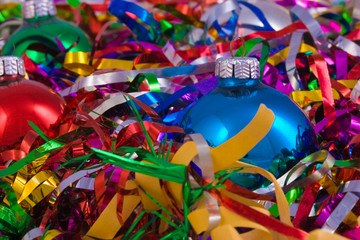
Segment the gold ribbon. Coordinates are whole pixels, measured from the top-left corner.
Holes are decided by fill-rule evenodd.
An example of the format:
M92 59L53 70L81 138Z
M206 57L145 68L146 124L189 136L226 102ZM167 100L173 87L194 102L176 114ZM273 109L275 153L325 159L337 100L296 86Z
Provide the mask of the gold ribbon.
M104 59L106 58L98 59L94 59L92 67L90 64L90 57L88 53L84 52L68 52L65 57L64 64L63 63L64 68L83 76L88 76L92 74L94 70L115 69L132 70L134 65L133 61L114 59Z
M309 91L295 91L290 93L289 96L291 98L301 107L305 107L306 106L312 102L320 102L322 101L322 97L321 90L311 90ZM344 85L349 88L354 88L354 87L357 82L357 80L336 80L340 83ZM341 95L333 88L332 87L332 91L334 99L340 99Z

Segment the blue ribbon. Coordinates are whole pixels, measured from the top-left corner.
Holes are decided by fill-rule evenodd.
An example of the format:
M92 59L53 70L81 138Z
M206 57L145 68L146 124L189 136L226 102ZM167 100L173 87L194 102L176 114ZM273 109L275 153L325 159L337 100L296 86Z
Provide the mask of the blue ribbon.
M238 19L238 15L233 10L233 16L231 16L224 26L220 26L217 20L215 22L214 20L213 26L217 31L219 35L219 36L223 37L232 36L235 32L236 27Z
M257 17L263 24L265 26L261 27L247 24L242 24L243 27L249 28L253 29L257 31L274 31L274 30L269 23L261 10L257 7L247 2L243 1L238 1L238 3L243 5L249 8Z
M159 29L160 24L155 20L152 14L147 12L146 10L134 3L126 1L120 0L112 0L109 6L109 12L113 15L117 17L120 21L128 26L134 33L140 41L155 41L159 35ZM127 15L126 11L135 15L144 23L150 26L151 30L149 31L143 26L139 23Z

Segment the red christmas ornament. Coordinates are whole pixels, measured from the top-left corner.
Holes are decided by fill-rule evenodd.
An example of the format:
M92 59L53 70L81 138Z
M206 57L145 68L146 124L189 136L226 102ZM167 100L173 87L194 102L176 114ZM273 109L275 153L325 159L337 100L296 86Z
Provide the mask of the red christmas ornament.
M0 145L10 145L20 140L20 137L24 135L31 128L27 121L31 121L38 126L41 130L45 131L49 129L50 125L55 123L64 110L64 102L62 98L46 86L38 82L24 79L25 71L24 63L22 59L17 57L0 57Z

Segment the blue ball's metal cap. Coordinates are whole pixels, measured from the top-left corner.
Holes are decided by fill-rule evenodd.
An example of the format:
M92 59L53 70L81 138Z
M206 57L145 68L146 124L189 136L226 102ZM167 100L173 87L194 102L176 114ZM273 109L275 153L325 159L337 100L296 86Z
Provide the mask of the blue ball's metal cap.
M230 57L232 58L225 57L221 57L223 58L218 58L216 61L215 71L215 75L220 77L223 78L229 78L234 77L240 79L258 79L260 76L259 66L259 62L256 58L248 57Z

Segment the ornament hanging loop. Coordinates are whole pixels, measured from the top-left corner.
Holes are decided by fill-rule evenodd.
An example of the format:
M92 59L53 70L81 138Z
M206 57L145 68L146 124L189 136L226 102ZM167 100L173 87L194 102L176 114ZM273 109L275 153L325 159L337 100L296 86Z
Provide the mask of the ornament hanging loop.
M245 55L246 48L245 47L245 42L244 38L240 37L236 37L238 38L233 38L230 43L230 54L232 58L234 58L233 49L233 44L235 40L240 39L242 43L243 49L241 57L244 57Z

